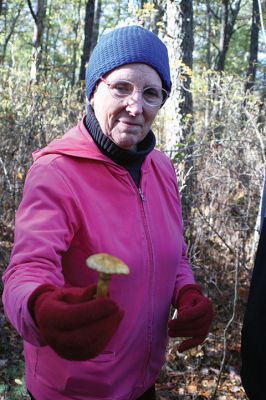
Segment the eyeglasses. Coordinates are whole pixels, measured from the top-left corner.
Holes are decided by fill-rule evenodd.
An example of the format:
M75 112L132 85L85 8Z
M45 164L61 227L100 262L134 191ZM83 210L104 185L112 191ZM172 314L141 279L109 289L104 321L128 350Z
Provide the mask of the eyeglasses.
M101 81L105 83L108 87L111 96L117 99L125 99L132 96L137 92L141 92L143 97L143 103L149 106L156 107L162 106L168 97L168 93L165 89L155 86L146 87L143 89L137 89L135 85L132 82L124 80L117 80L110 82L103 78L100 78Z

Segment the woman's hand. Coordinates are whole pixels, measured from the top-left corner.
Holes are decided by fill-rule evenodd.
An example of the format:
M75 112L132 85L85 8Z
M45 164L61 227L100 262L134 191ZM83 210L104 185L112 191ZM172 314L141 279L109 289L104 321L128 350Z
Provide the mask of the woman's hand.
M187 337L190 338L185 340L178 346L178 351L182 352L188 349L196 346L202 343L205 339L208 333L213 317L213 308L209 299L202 294L200 286L196 284L189 284L181 288L177 301L178 314L177 318L169 321L168 326L169 330L168 333L170 337Z
M40 330L40 334L49 346L58 354L65 359L74 360L86 360L95 357L104 350L116 331L124 314L115 302L108 297L104 298L95 299L96 289L96 285L85 288L58 288L52 285L45 284L38 287L31 295L29 299L28 306L31 314Z

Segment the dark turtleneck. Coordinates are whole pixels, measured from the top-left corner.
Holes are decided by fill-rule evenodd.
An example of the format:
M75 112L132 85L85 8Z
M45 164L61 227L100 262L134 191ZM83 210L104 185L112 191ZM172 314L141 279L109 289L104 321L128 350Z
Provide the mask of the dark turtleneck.
M137 150L126 150L119 147L105 135L102 131L98 121L95 116L94 112L90 105L89 105L87 110L87 114L85 120L85 125L89 133L92 137L95 143L101 152L108 157L118 164L122 166L127 169L135 183L138 188L139 186L141 174L141 166L146 156L154 149L156 141L154 134L151 130L149 132L142 142L137 145Z

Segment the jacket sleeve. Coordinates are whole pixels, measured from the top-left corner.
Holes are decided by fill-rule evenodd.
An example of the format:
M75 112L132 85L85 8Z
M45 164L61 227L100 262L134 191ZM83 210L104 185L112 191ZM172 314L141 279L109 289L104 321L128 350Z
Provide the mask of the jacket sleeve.
M23 197L16 215L14 246L12 252L10 262L3 276L4 287L3 296L3 302L6 315L23 339L34 345L42 345L38 334L38 330L29 313L27 305L29 296L35 288L44 283L49 283L61 287L65 284L61 266L61 256L67 250L75 232L78 226L76 204L72 193L58 170L53 168L53 164L41 165L33 165L29 172L25 183Z

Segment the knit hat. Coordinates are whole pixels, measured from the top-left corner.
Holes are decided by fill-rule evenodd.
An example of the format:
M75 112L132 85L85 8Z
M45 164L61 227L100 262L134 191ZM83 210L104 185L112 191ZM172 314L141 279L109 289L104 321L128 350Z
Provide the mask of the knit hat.
M167 48L161 40L154 33L139 26L132 25L116 29L102 36L92 53L86 69L86 95L89 100L91 96L98 80L107 73L120 66L126 64L138 62L147 64L156 70L161 78L163 87L170 93L171 87L171 83L169 61Z

